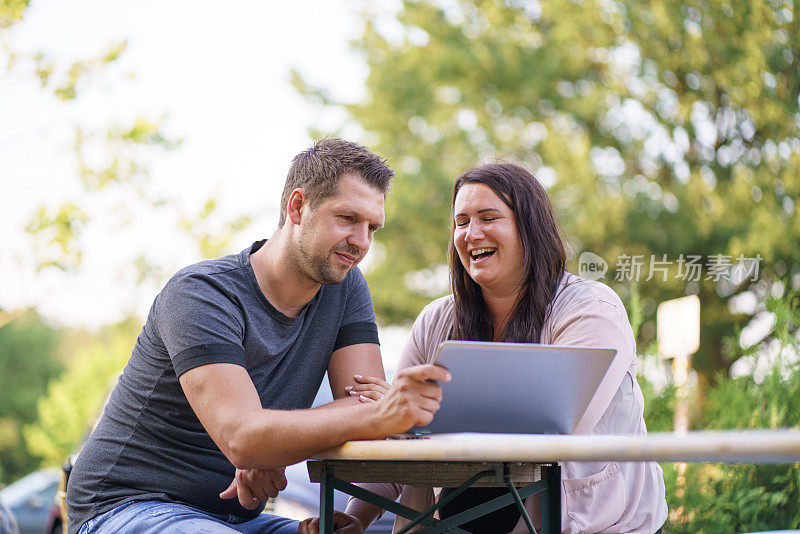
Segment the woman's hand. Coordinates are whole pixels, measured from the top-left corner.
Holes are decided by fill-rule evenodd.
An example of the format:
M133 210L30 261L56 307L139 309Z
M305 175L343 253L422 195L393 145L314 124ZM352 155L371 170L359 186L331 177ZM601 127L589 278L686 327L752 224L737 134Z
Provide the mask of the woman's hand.
M254 510L260 502L265 502L270 498L276 497L278 493L286 488L287 482L285 475L285 467L274 469L236 469L235 476L228 488L219 494L221 499L229 499L237 497L241 505L248 510Z
M334 511L333 517L334 529L334 534L362 534L364 529L360 521L357 517L338 511ZM319 517L315 517L306 519L299 524L299 534L319 534Z
M390 384L384 380L376 377L368 377L357 374L353 376L358 383L353 386L349 386L345 387L351 396L357 396L361 402L368 402L380 400L390 388Z

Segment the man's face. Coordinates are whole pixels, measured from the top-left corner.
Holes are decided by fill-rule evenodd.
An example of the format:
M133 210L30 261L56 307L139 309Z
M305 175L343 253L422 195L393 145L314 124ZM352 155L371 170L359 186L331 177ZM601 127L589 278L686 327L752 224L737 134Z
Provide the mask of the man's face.
M333 284L342 282L350 270L361 261L368 251L371 243L374 231L384 225L384 194L369 184L359 174L349 173L342 176L339 182L336 195L325 199L314 207L309 205L303 208L304 214L300 227L299 240L296 257L298 267L310 278L319 284Z

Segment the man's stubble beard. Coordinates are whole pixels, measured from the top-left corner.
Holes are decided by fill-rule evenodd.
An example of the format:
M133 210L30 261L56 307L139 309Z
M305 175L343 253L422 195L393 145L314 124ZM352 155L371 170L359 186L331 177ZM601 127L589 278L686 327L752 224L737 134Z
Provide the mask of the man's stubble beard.
M311 228L303 228L294 254L295 263L301 272L316 283L324 285L337 284L343 281L351 269L338 270L331 264L331 255L338 249L342 249L341 251L355 256L357 262L360 257L361 251L346 250L346 247L335 247L322 254L316 254L306 246L306 242L314 242L315 231Z
M347 275L347 271L343 272L337 272L330 263L327 257L317 256L307 249L301 241L298 245L296 255L296 262L299 269L302 273L316 283L324 285L335 284L342 282Z

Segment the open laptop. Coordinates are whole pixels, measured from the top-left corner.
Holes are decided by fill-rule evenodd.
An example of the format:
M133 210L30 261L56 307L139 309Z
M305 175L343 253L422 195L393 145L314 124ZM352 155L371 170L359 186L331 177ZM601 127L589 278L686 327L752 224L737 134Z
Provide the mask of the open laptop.
M416 436L435 433L478 432L483 433L570 434L584 413L613 360L616 353L615 349L556 346L522 343L504 343L457 341L448 340L441 343L434 363L451 371L452 381L441 384L443 391L443 401L432 422L425 427L414 427L409 433Z

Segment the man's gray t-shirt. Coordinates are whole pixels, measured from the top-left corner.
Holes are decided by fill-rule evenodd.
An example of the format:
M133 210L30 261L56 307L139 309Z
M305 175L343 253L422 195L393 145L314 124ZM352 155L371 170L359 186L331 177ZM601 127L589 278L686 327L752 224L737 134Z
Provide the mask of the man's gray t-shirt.
M211 363L230 363L244 366L254 383L264 409L301 409L310 407L327 369L332 351L357 343L378 343L373 306L366 282L358 268L350 272L342 283L322 286L298 317L288 317L273 307L260 290L248 257L265 243L261 240L239 254L196 264L180 270L157 295L131 357L109 399L103 417L79 455L69 479L67 498L70 533L76 533L84 521L131 500L157 500L184 503L224 518L234 515L237 521L256 517L264 506L251 511L242 507L236 498L223 500L217 495L229 486L236 470L208 435L189 405L177 378L192 368Z

